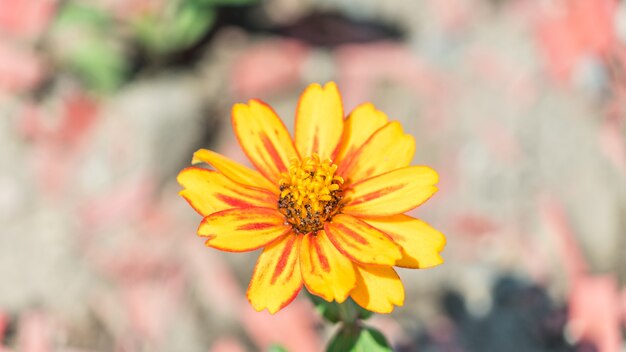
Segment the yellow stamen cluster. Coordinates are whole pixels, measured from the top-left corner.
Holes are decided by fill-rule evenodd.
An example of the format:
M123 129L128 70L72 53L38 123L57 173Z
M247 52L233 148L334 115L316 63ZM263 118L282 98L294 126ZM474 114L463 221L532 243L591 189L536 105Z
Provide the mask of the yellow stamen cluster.
M338 167L329 160L321 160L317 153L301 161L293 158L288 172L282 174L279 183L281 193L278 203L278 207L288 221L298 233L306 234L323 228L325 222L338 212L342 196L341 187L344 181L342 177L334 174Z

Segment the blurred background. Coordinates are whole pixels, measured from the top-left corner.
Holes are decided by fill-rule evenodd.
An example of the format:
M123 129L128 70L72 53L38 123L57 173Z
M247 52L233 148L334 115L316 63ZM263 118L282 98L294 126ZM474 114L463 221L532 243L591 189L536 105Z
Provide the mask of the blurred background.
M430 270L399 270L407 291L405 305L389 315L373 317L368 323L382 330L398 351L625 351L626 299L626 1L608 0L37 0L0 0L0 351L264 351L276 344L293 351L320 351L334 330L323 325L305 296L274 316L252 311L244 295L258 253L226 254L205 247L195 233L200 218L179 195L175 176L198 148L210 148L247 164L233 136L229 121L231 104L259 97L273 106L291 128L299 93L311 82L337 81L347 110L369 100L417 138L415 164L431 165L441 174L440 193L412 213L447 234L446 264Z

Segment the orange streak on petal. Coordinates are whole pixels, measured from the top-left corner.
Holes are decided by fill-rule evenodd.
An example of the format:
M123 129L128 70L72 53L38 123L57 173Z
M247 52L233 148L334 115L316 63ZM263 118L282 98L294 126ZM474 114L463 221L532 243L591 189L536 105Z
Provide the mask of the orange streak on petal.
M266 208L238 208L226 210L211 214L204 219L200 225L197 233L201 236L208 237L206 245L222 250L240 252L254 250L264 246L273 241L283 236L291 231L290 226L284 225L284 218L277 210Z
M353 265L351 260L340 252L329 239L324 229L304 236L300 252L300 261L301 269L305 285L310 292L323 298L328 301L334 301L342 302L346 299L356 283L356 278Z
M275 268L274 273L270 282L274 284L284 271L288 262L289 258L293 255L293 247L297 240L297 236L290 236L286 242ZM294 271L292 266L290 273L289 272L287 277L288 279L292 277Z
M194 153L192 160L192 164L195 164L203 162L212 166L218 171L230 179L236 182L247 186L266 189L276 194L278 193L277 185L272 183L268 180L260 173L236 162L222 155L206 149L200 149Z
M351 294L351 296L357 304L366 309L375 312L383 314L390 313L394 307L403 305L405 296L403 284L395 271L392 267L371 265L356 264L357 284Z
M302 285L302 277L300 268L299 257L301 237L291 232L291 233L267 245L257 261L251 281L247 292L247 296L254 309L258 311L266 309L273 314L289 304L297 295Z
M244 152L259 172L272 182L276 183L280 177L281 172L286 171L291 159L300 157L284 124L269 106L259 100L250 100L248 104L234 104L232 112L232 125L238 140Z
M401 256L400 248L383 232L354 217L344 214L337 214L331 222L325 224L325 230L328 235L330 240L339 251L354 261L367 264L394 265Z
M295 141L297 149L301 156L305 157L316 153L323 159L330 159L338 147L343 131L344 124L343 117L343 107L340 94L336 85L334 82L329 82L323 87L318 84L312 84L307 87L302 94L298 103L295 125Z
M336 156L334 160L336 164L341 166L342 163L348 163L356 151L379 129L387 124L388 118L384 113L376 109L372 103L365 103L355 108L344 122L344 131L341 143Z
M392 216L379 218L363 219L362 220L372 226L388 234L396 243L402 247L402 257L396 264L396 266L411 268L429 268L443 263L440 253L444 248L446 243L446 239L444 235L430 226L430 225L422 221L403 214L399 214Z
M324 252L324 250L320 245L319 241L312 241L313 243L314 250L317 256L318 261L322 270L323 271L327 273L330 271L330 268L327 256Z
M407 184L398 184L395 185L376 190L372 192L364 194L361 196L353 200L349 205L354 206L366 202L382 197L391 193L402 189Z
M346 214L362 217L388 216L406 212L420 205L432 196L438 189L434 186L438 181L438 174L432 169L425 166L412 166L391 171L381 175L367 179L353 185L345 191L345 198L346 203L342 211Z
M199 213L204 216L223 210L233 208L256 207L275 207L277 200L276 195L264 190L256 188L250 188L237 183L218 172L197 167L189 167L182 170L178 175L177 180L184 188L180 193L191 206Z

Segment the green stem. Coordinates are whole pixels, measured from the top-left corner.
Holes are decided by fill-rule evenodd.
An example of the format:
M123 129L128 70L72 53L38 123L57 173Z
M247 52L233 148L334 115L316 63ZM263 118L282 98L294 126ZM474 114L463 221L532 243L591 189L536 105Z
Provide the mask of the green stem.
M351 300L347 300L340 304L339 305L339 311L342 322L346 325L354 325L358 320L358 315L353 303Z

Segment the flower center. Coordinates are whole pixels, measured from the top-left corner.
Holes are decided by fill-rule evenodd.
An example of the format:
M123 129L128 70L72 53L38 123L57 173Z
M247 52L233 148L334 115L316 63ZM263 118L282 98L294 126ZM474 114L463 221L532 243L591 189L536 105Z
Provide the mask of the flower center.
M344 181L342 177L334 174L338 167L329 160L322 161L316 153L302 160L292 159L288 172L282 174L279 183L281 193L278 202L278 209L285 216L286 220L298 234L307 234L322 229L325 222L330 220L340 209L340 202L342 198L342 192L341 187Z

